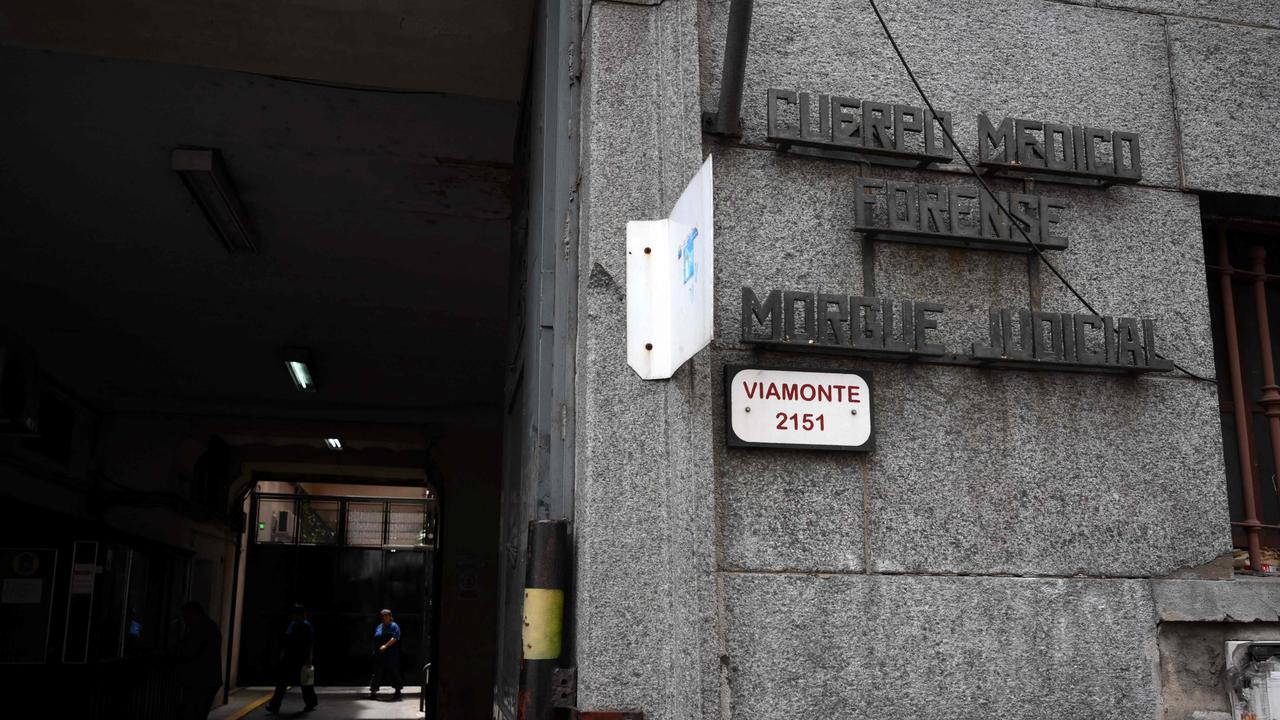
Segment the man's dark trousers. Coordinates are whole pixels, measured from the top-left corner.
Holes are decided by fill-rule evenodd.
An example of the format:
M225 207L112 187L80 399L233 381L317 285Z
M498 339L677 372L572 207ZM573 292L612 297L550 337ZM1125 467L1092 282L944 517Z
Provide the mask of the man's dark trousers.
M280 708L284 696L290 686L299 685L302 668L305 664L305 660L295 660L285 659L279 665L276 687L271 700L267 703L267 707L276 709ZM313 686L301 686L305 706L310 708L317 706L317 696Z
M388 685L398 692L404 687L401 672L401 660L400 653L390 649L388 651L380 653L375 652L373 657L374 669L371 681L371 691L377 692L383 684Z

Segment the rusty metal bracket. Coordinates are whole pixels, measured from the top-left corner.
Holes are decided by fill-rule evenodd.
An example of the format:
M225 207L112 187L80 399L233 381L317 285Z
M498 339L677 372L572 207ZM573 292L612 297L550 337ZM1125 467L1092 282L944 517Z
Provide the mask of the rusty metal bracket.
M552 676L551 699L553 707L560 708L573 708L576 704L576 668L559 668L554 671Z
M741 135L741 101L743 89L753 6L753 0L731 0L721 77L720 95L715 113L704 113L703 118L703 132L736 137Z
M576 679L576 667L557 668L553 673L551 683L551 696L553 707L568 709L571 720L644 720L644 711L632 710L612 710L590 711L581 710L575 707L577 694Z

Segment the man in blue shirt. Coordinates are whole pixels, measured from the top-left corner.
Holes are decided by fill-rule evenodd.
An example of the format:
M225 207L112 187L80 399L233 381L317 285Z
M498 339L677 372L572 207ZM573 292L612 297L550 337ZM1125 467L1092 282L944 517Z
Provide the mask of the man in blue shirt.
M373 657L374 669L371 681L370 699L376 699L377 693L383 683L390 685L394 690L394 699L399 700L403 686L401 675L401 655L399 646L401 635L400 627L395 623L390 609L383 609L380 614L381 621L374 631L373 640Z
M313 710L317 704L317 697L314 687L310 685L301 685L300 678L303 667L312 664L314 641L314 631L306 616L305 608L300 604L294 604L290 610L290 622L286 630L283 648L277 670L277 684L273 695L266 706L267 713L278 714L285 694L290 686L300 685L305 705L305 711Z

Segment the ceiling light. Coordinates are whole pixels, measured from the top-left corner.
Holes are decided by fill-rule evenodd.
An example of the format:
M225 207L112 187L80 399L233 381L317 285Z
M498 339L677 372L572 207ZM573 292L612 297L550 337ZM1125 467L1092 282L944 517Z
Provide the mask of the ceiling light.
M297 361L287 361L288 368L292 378L297 388L302 391L314 391L314 382L308 367L305 363Z
M310 352L303 348L290 348L285 351L284 360L286 368L296 388L303 392L315 392L316 388L311 359Z
M339 438L325 438L324 442L329 449L334 450L342 450L343 448L342 444Z
M254 253L257 249L255 239L247 221L247 216L241 204L219 152L213 149L192 149L178 148L172 152L172 169L178 173L229 253Z

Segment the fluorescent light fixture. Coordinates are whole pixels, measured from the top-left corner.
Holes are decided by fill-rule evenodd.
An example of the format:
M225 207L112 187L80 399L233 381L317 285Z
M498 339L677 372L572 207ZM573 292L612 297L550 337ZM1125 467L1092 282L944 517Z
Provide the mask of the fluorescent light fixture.
M287 361L287 366L291 376L297 388L302 391L314 391L314 381L311 375L309 368L306 363L298 361Z
M310 352L303 348L288 348L284 353L284 360L286 368L296 388L303 392L315 392L316 388L312 365Z
M342 444L339 438L325 438L324 442L329 449L334 450L342 450L343 448Z
M219 152L214 149L201 149L179 148L172 152L172 169L178 173L228 252L233 253L255 253L258 247L244 211Z

